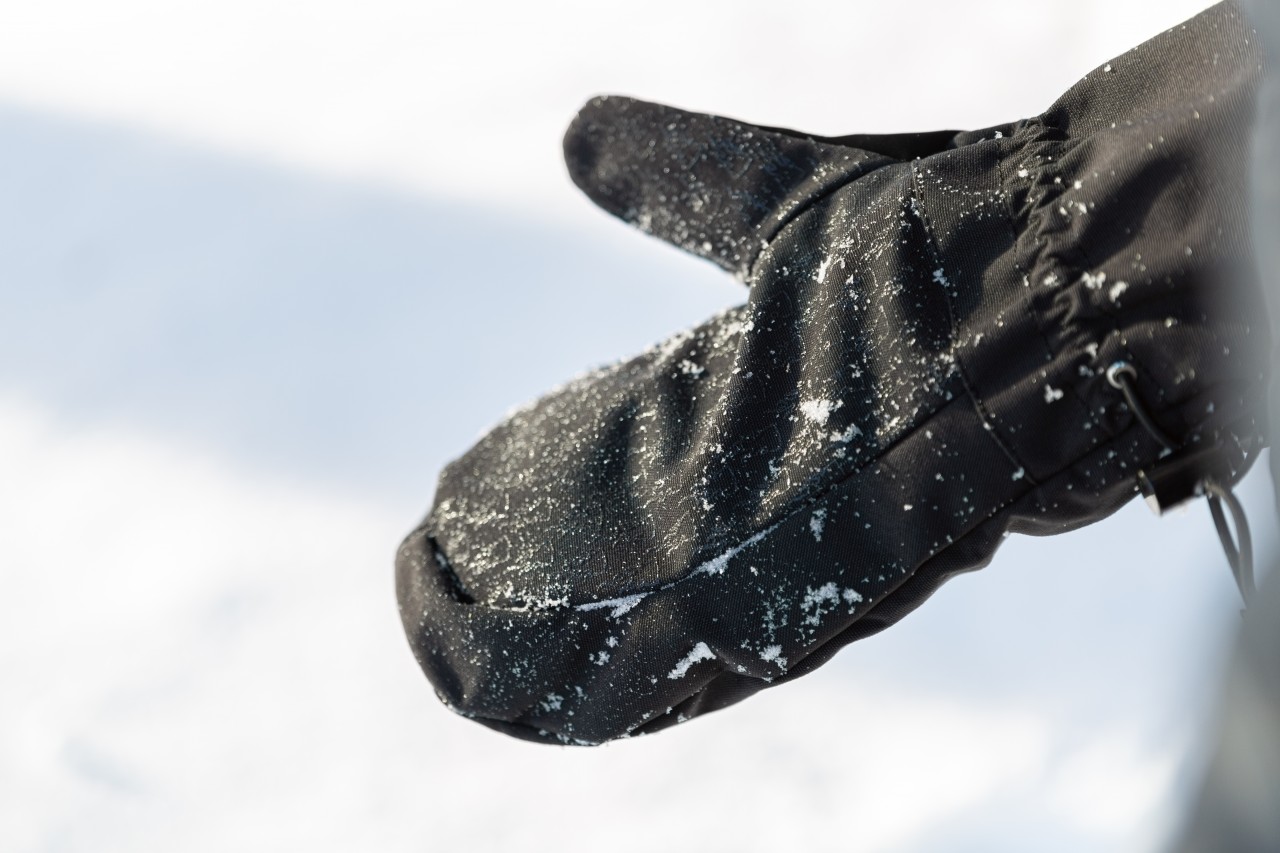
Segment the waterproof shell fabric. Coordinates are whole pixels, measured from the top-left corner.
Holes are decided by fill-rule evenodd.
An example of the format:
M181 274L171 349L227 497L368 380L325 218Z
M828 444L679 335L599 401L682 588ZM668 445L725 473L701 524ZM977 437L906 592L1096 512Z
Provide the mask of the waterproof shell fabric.
M397 553L397 592L410 646L443 702L459 713L514 736L553 743L592 744L670 726L811 671L841 647L895 623L953 575L984 566L1007 533L1054 534L1099 520L1135 495L1135 474L1162 454L1103 374L1117 360L1134 365L1139 392L1164 430L1196 448L1218 443L1231 452L1234 481L1260 449L1264 432L1252 405L1264 389L1265 323L1255 301L1244 201L1247 136L1259 63L1236 7L1221 4L1094 71L1038 117L980 131L823 139L617 97L590 101L567 132L565 150L572 178L594 201L626 221L724 267L750 286L748 301L629 360L580 377L511 416L443 472L430 513Z

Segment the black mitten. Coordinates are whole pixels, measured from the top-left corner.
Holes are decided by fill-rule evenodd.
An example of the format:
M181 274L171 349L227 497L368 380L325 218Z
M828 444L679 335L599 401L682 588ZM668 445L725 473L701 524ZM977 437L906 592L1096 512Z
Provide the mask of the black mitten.
M823 139L611 96L590 102L569 129L564 145L572 178L593 200L622 219L730 270L750 287L748 302L625 362L580 377L513 415L444 471L430 516L404 542L397 560L397 592L411 647L443 701L459 713L521 738L589 744L666 727L812 670L845 644L892 625L954 574L984 566L1006 533L1054 534L1097 521L1133 497L1138 472L1159 464L1165 451L1104 375L1118 361L1160 429L1189 451L1218 448L1215 476L1227 484L1240 476L1262 444L1253 404L1264 388L1265 329L1251 272L1244 199L1247 137L1259 62L1235 7L1220 5L1096 70L1039 117L980 131Z

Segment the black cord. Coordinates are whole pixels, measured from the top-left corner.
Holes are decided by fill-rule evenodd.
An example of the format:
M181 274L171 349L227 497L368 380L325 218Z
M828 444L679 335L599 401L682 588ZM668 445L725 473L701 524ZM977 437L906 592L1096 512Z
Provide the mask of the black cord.
M1251 534L1243 508L1233 493L1210 478L1205 478L1203 485L1217 532L1243 599L1248 603L1255 591ZM1234 540L1221 505L1226 505L1230 512L1236 528Z
M1146 431L1169 452L1177 451L1178 446L1149 415L1141 402L1133 382L1137 374L1133 366L1125 362L1116 362L1107 369L1106 376L1110 384L1121 391L1129 407Z
M1207 475L1199 482L1199 489L1206 497L1216 530L1232 572L1246 606L1255 592L1252 538L1244 509L1231 490ZM1170 453L1177 451L1179 446L1152 418L1138 395L1134 382L1137 375L1136 369L1127 362L1120 361L1112 364L1106 371L1107 381L1122 393L1128 406L1144 429ZM1234 537L1223 510L1223 503L1228 508L1235 526Z

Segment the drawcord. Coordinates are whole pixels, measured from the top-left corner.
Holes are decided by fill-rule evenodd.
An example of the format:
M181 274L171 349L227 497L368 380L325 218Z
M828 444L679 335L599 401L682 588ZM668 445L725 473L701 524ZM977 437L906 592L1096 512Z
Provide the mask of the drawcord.
M1206 497L1216 530L1232 572L1246 605L1252 598L1255 588L1254 582L1252 541L1246 515L1242 506L1229 487L1223 485L1211 475L1196 471L1191 495ZM1138 396L1134 383L1137 373L1132 364L1118 360L1105 371L1108 382L1122 393L1128 406L1144 429L1166 450L1166 456L1180 450L1179 446L1154 421ZM1159 513L1164 507L1159 500L1150 475L1140 473L1140 484L1149 501L1156 497L1153 506ZM1231 515L1237 533L1233 536L1223 509L1224 503ZM1173 477L1185 476L1184 472L1174 471Z

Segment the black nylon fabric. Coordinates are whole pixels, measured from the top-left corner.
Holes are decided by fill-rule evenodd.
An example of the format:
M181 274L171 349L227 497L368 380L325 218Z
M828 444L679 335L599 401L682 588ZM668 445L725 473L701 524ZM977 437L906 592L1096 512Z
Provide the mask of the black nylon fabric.
M511 416L442 473L432 511L398 551L397 590L404 626L417 659L447 706L493 728L536 741L589 744L664 728L812 670L846 644L895 623L953 575L984 566L1007 533L1055 534L1101 519L1134 496L1136 472L1162 453L1103 376L1107 365L1123 359L1136 367L1138 388L1162 428L1193 446L1219 444L1231 451L1228 481L1240 477L1264 442L1255 404L1265 386L1266 332L1250 262L1245 196L1247 135L1260 63L1236 7L1224 3L1095 70L1039 117L980 131L821 139L613 96L589 102L567 132L564 149L573 180L604 209L735 274L750 287L748 301L627 361L582 376Z

